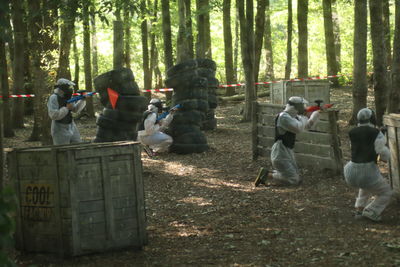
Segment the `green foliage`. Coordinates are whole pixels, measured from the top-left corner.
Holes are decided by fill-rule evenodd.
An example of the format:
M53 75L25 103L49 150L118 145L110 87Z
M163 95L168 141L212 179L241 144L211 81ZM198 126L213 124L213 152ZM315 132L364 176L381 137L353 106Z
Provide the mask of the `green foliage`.
M11 216L12 213L15 212L16 206L16 202L15 195L12 189L8 188L4 188L4 189L0 194L0 266L17 266L8 257L6 253L6 249L11 247L13 244L13 238L12 236L14 232L15 228L15 224L14 220Z

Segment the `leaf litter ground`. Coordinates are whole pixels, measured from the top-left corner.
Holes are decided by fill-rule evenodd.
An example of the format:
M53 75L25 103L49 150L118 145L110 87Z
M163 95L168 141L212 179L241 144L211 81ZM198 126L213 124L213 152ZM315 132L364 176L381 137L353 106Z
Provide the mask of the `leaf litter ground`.
M218 129L206 133L210 150L204 153L187 155L167 154L151 158L142 152L146 202L148 245L139 251L128 249L61 260L50 254L30 254L14 251L12 255L20 266L229 266L400 266L400 203L395 201L385 210L382 224L353 218L353 205L357 190L347 186L341 176L326 171L302 170L304 183L297 187L253 187L253 181L260 166L272 166L266 159L252 160L251 143L251 123L241 123L240 111L244 102L231 103L221 103L216 110ZM340 138L345 162L349 159L349 145L347 134L350 128L347 123L351 110L351 90L347 88L332 90L331 100L339 110ZM22 142L30 135L31 127L17 131L17 137L6 139L6 147L37 146L35 142ZM83 118L77 122L83 138L88 141L94 138L96 129L95 120ZM387 178L387 164L381 164L381 170Z

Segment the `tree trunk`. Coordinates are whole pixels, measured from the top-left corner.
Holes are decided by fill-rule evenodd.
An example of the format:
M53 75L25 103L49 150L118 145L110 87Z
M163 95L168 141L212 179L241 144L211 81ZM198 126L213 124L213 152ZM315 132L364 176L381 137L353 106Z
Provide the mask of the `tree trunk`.
M292 4L292 0L288 0L288 12L287 31L287 50L286 54L287 56L285 68L285 80L290 79L291 72L292 58L292 44L293 24L293 15Z
M194 57L194 42L192 26L192 21L191 16L192 18L191 9L191 0L185 0L185 6L186 26L186 33L188 45L188 50L189 58L193 59Z
M3 111L4 125L4 137L14 137L13 124L11 118L10 107L11 109L10 103L9 92L8 75L6 55L5 42L4 38L5 34L4 30L0 26L0 85L2 92ZM2 12L0 9L0 16Z
M79 52L77 47L76 36L76 31L74 31L74 35L73 42L72 47L73 45L74 61L74 77L73 81L76 85L74 89L79 90L80 69L79 60Z
M235 81L234 77L233 58L232 38L231 25L231 0L223 0L223 23L224 45L225 70L226 80L227 84L231 84ZM235 87L227 87L225 93L226 96L230 96L234 95L235 91Z
M90 1L83 1L82 4L83 29L83 49L84 67L85 85L85 89L89 92L93 91L92 77L91 54L91 46L90 39L91 41L90 30L90 26L89 19L90 21L89 13L89 9ZM93 103L93 99L90 97L86 99L86 110L89 117L95 117Z
M148 12L147 13L146 2L145 0L141 0L141 11L142 17L141 30L142 52L142 63L144 78L144 89L151 89L151 77L150 62L149 55L148 40L149 36L148 38L147 16ZM146 92L145 94L149 99L151 96L151 92Z
M161 0L162 9L161 7L162 15L162 24L163 38L164 56L164 60L165 70L167 70L173 66L173 54L172 43L171 24L170 13L169 0ZM172 96L172 92L166 92L166 98L167 100L171 100Z
M4 126L3 107L3 102L1 98L0 100L0 153L0 192L2 192L4 185L4 179L5 175L4 168L5 164L4 163L4 141L3 143L4 137L3 132Z
M340 27L339 18L336 5L337 1L336 0L332 0L332 17L333 27L334 37L335 47L336 63L338 68L338 72L341 72L341 46L340 31Z
M179 23L179 27L177 41L177 63L180 63L189 59L190 59L189 46L188 41L186 37L187 30L186 27L186 13L185 0L178 0L178 5Z
M269 0L257 0L257 11L255 19L255 52L255 58L254 71L255 81L258 81L259 77L260 62L261 58L262 50L263 40L265 29L265 13L266 5Z
M384 34L385 46L386 50L387 66L391 67L392 58L391 51L391 42L390 23L390 7L389 0L383 0L383 20Z
M11 5L12 9L12 17L14 33L14 55L13 78L13 94L24 94L24 75L25 71L24 58L25 49L24 42L24 30L23 15L25 12L22 6L21 0L13 0ZM24 103L22 98L14 98L13 112L12 110L13 117L12 119L14 128L24 128Z
M234 76L234 80L237 81L239 80L238 70L239 58L238 60L239 52L240 39L239 30L239 11L237 7L235 10L236 15L235 24L235 38L234 45L233 62Z
M395 27L393 45L393 49L392 72L392 78L390 95L388 104L387 113L399 113L400 91L400 0L395 0Z
M253 0L246 0L246 9L244 6L244 0L236 0L239 15L240 27L240 35L243 67L245 72L245 80L246 86L245 97L245 104L243 117L243 121L250 121L252 116L252 104L256 97L254 75L254 33L253 24L254 26L253 4Z
M114 34L113 41L113 69L119 69L123 67L124 56L124 52L123 47L124 43L123 39L124 39L123 33L124 34L123 30L124 30L123 26L123 22L119 20L117 20L113 22L113 30Z
M270 4L269 0L266 0L267 4L266 5L266 11L265 32L265 39L266 61L266 79L269 80L274 80L274 63L273 59L272 38L271 24L270 17Z
M95 8L95 0L94 1L90 7L90 13L91 25L92 35L91 33L92 41L92 69L93 77L97 77L98 75L98 54L97 35L96 21Z
M308 15L308 0L298 0L298 10L297 14L298 26L298 39L299 37L298 46L298 78L304 78L308 77L308 31L307 27Z
M332 16L332 11L331 0L323 0L324 27L325 33L325 43L327 63L327 74L330 76L338 74L338 68L336 59L336 55L334 37L333 25ZM339 87L338 78L331 78L332 84L335 88Z
M382 0L371 0L369 1L371 28L371 34L373 57L374 81L374 88L375 104L377 120L377 125L381 126L383 117L388 99L388 89L387 68L384 30L382 16Z
M70 67L70 63L69 58L71 45L73 36L72 32L74 32L74 23L76 15L76 12L78 4L78 0L63 0L61 4L61 15L62 21L60 37L59 58L59 62L57 74L57 79L62 78L71 79Z
M208 0L196 0L197 18L197 32L198 32L196 44L196 58L206 58L207 49L206 30L206 14L209 7L208 6Z
M156 38L157 38L155 30L151 29L150 32L151 32L150 37L151 42L150 47L150 80L153 80L153 72L154 74L154 80L156 81L154 86L160 88L162 87L162 79L160 70L158 66L158 53L156 43ZM157 12L158 10L158 0L155 0L154 3L152 15L151 25L154 25L158 20ZM149 3L150 5L150 0Z
M367 92L368 88L367 75L367 17L368 13L367 6L367 0L355 0L354 11L355 16L354 23L354 30L353 49L354 53L353 66L353 88L352 92L353 106L352 115L349 121L349 124L352 125L356 124L357 120L357 114L359 110L367 106Z
M124 40L125 51L124 56L124 61L125 65L127 68L131 68L131 29L130 22L131 18L130 13L130 9L128 5L127 5L124 10L123 14L124 14Z

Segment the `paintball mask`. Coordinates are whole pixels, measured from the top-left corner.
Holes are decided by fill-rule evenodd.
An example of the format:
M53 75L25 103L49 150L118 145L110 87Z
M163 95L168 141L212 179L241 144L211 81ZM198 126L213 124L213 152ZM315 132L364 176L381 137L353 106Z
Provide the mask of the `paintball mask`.
M290 97L287 103L288 105L292 106L297 110L298 114L302 115L305 114L306 106L308 103L304 98L296 96L291 96L293 97Z
M151 99L148 107L149 110L157 113L162 111L162 103L160 99Z
M67 100L71 98L73 93L73 88L74 90L75 83L72 82L67 79L63 78L62 78L58 80L55 86L55 88L59 88L64 94L64 96Z
M375 113L372 109L368 108L364 108L360 110L357 115L357 119L360 124L370 123L374 125L376 125L376 117Z

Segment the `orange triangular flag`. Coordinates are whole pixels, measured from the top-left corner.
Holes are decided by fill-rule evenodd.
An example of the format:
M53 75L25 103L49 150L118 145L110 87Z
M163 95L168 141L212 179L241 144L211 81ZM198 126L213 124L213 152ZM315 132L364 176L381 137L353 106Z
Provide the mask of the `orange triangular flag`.
M119 96L119 94L117 92L110 88L107 88L108 96L109 94L109 99L113 109L115 109L117 100L118 100Z

